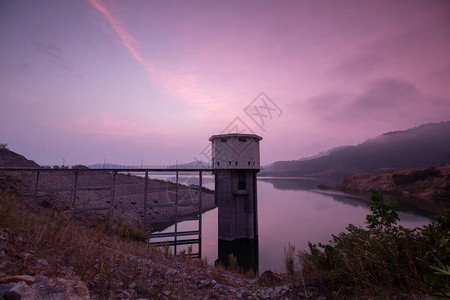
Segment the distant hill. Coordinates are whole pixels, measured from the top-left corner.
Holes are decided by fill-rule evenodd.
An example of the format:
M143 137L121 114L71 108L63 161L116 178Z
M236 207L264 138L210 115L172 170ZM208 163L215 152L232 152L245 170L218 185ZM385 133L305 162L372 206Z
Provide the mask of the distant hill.
M93 169L111 169L124 168L124 166L116 164L108 163L95 163L97 164L89 165L88 168Z
M99 163L87 166L92 169L119 169L130 168L128 169L135 168L137 169L142 168L150 168L177 169L175 168L182 169L191 169L206 168L210 168L210 165L204 162L198 161L194 161L192 162L183 164L173 165L133 165L135 166L129 165L122 165L110 163L104 163L106 164L100 163Z
M7 146L3 146L1 147L0 148L0 167L5 168L3 167L16 168L39 168L40 166L35 162L31 160L26 159L25 157L10 150L5 147Z
M193 162L183 164L173 165L169 166L169 168L189 169L191 169L208 168L212 167L209 164L201 161L191 161Z
M292 176L342 179L342 178L362 173L377 172L401 168L416 168L450 163L450 122L424 124L418 127L402 131L389 132L358 145L336 148L327 155L305 160L283 161L276 162L261 171L260 176Z

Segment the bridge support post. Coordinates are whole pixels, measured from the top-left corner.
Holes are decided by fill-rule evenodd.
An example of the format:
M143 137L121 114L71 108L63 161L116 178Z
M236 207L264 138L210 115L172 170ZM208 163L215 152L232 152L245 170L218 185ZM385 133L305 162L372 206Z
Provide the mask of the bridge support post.
M147 236L148 232L147 228L148 224L148 220L147 222L148 216L148 202L147 204L148 198L148 194L147 196L148 190L148 171L145 171L145 175L144 192L144 201L143 203L144 207L143 226L143 230L144 236Z
M110 204L109 219L109 223L112 224L114 219L115 200L115 182L117 171L113 171L112 174L111 184L110 197Z
M71 202L72 208L74 211L75 213L76 207L76 196L77 190L78 172L76 171L75 170L72 174L73 179L72 183L71 196Z

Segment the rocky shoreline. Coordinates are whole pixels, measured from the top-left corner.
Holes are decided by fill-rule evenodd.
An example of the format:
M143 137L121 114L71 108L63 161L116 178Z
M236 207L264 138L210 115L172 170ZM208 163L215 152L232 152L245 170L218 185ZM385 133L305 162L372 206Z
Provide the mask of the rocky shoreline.
M341 184L335 185L320 185L319 188L326 189L334 189L346 192L355 193L366 193L372 190L378 190L386 194L409 196L426 199L437 199L441 197L445 200L446 194L450 189L450 164L437 166L409 169L401 169L391 170L381 173L361 174L345 178Z

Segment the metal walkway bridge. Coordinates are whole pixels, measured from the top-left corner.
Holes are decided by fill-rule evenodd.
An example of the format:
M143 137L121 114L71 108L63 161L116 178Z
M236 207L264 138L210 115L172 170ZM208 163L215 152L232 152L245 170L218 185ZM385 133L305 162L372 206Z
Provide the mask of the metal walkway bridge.
M198 252L190 255L194 257L201 257L202 208L203 176L204 172L211 172L212 168L172 168L164 166L152 167L129 167L109 168L107 165L106 168L87 169L81 168L75 168L71 169L67 168L0 168L0 173L17 173L23 178L24 174L29 175L30 183L29 191L31 195L35 195L41 192L45 193L52 192L66 192L70 193L70 203L71 211L75 214L87 211L108 211L108 221L113 222L116 211L115 205L116 193L116 181L117 174L126 174L131 173L134 175L142 176L143 192L143 212L142 229L147 239L150 244L160 245L167 244L174 247L174 254L177 254L177 245L181 245L198 244ZM155 174L165 174L170 173L175 175L174 190L176 200L172 203L149 203L148 198L150 173ZM77 193L83 191L104 191L109 192L109 205L93 207L88 207L82 206L77 203ZM40 177L45 173L52 173L55 172L63 172L71 175L71 187L48 187L40 186ZM198 191L198 196L197 203L190 204L191 207L195 205L198 209L195 213L188 216L183 216L179 215L179 209L185 205L179 202L179 192L188 189ZM93 172L106 172L110 177L108 185L98 186L79 186L79 178ZM159 207L172 207L175 211L174 215L167 218L149 219L148 214L149 209ZM150 224L167 223L174 224L174 230L169 232L149 233ZM186 186L179 183L179 179L180 173L198 175L198 184ZM182 221L198 221L198 227L196 230L178 231L178 222ZM168 241L161 241L166 238L172 239ZM151 242L156 239L160 241Z

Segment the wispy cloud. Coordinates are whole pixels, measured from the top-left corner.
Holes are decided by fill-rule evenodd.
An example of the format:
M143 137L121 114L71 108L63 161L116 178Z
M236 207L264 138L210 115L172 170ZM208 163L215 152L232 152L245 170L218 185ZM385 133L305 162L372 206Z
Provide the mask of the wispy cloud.
M42 53L51 58L51 60L59 66L69 71L73 71L68 62L63 58L64 54L63 50L60 48L54 45L41 43L42 42L35 42L35 46L38 51Z
M344 76L350 78L360 77L365 76L372 75L373 72L381 67L385 60L382 56L369 54L364 53L364 54L355 55L343 58L332 70L332 76Z
M126 28L119 19L114 16L108 9L105 5L96 0L87 0L91 5L91 6L97 10L107 19L110 24L112 29L114 30L121 40L124 45L129 51L132 56L142 65L149 75L152 75L154 71L154 68L151 63L150 63L143 58L134 45L136 42L132 35L128 32Z
M191 69L189 66L184 64L174 65L169 68L158 69L155 65L149 62L140 52L137 46L138 42L128 31L125 26L118 17L113 14L106 6L98 0L87 0L90 5L98 11L109 23L112 29L118 36L133 58L141 64L148 74L151 81L163 92L171 96L172 100L185 102L191 105L191 110L187 112L195 118L204 118L213 115L217 118L218 111L223 113L224 103L229 104L230 99L233 99L232 93L219 90L208 84L207 76Z

